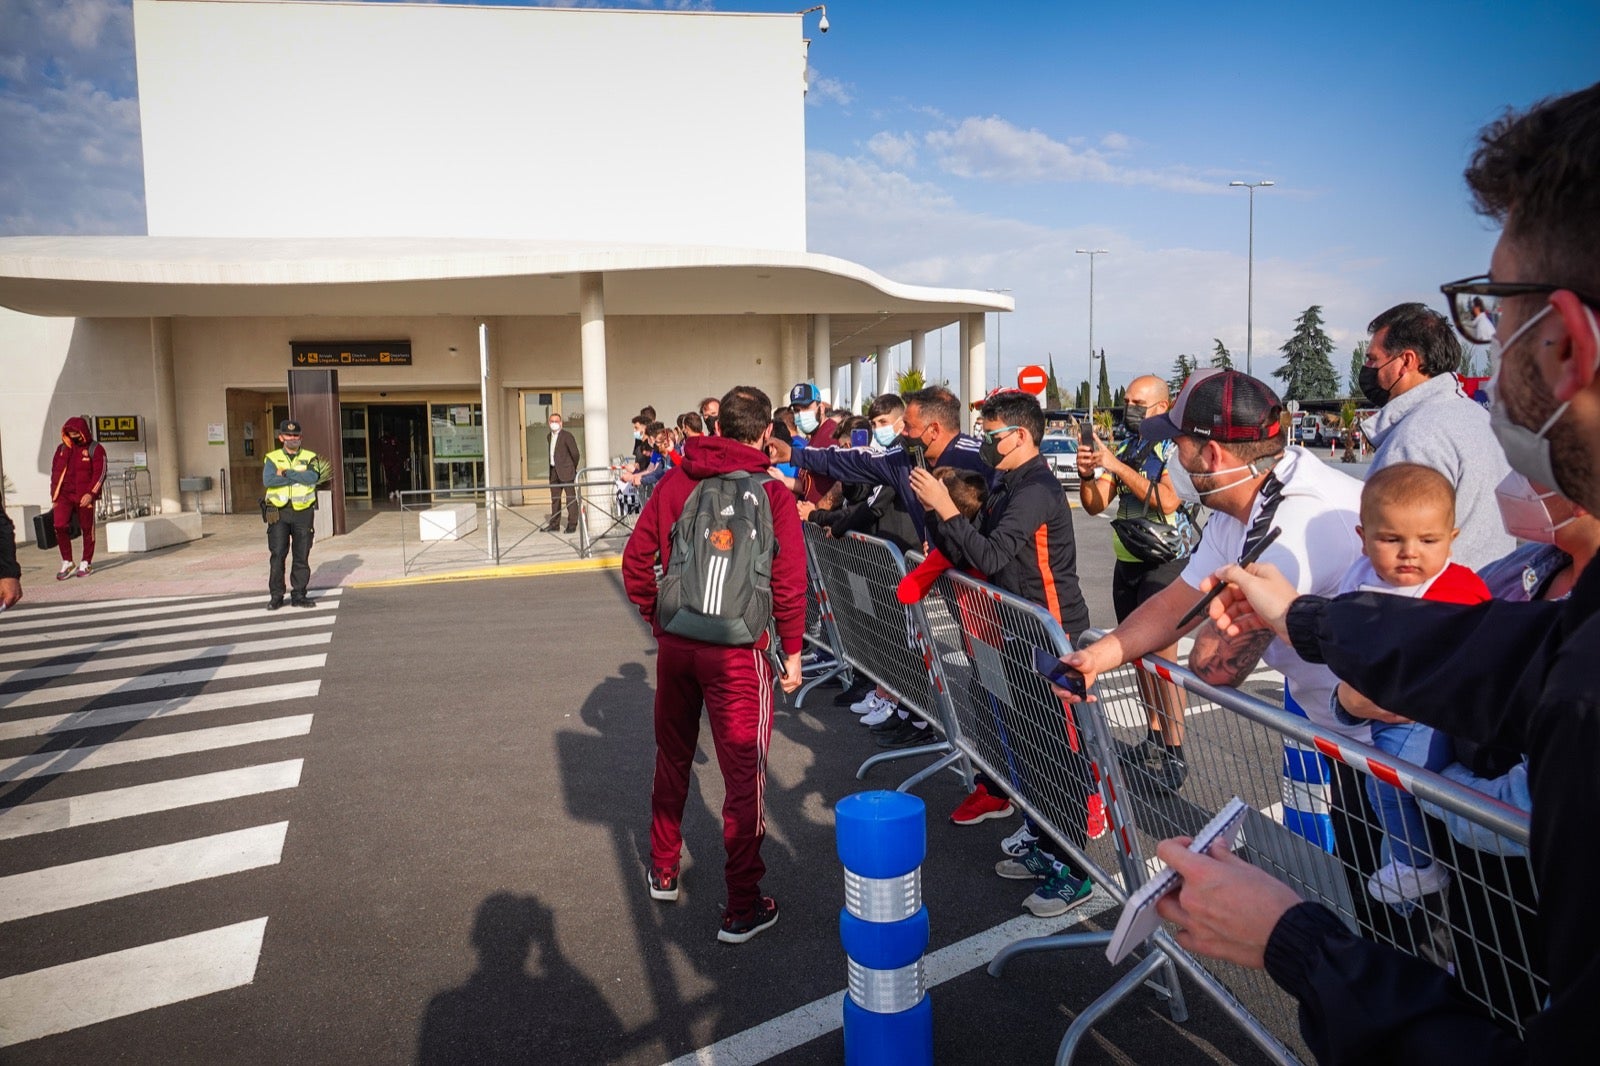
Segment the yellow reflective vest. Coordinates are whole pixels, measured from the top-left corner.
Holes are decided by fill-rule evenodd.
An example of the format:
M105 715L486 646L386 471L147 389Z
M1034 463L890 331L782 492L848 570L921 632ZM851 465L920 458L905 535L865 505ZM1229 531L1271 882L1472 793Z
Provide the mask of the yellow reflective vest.
M276 507L292 506L297 511L313 507L316 502L316 478L307 485L294 480L285 485L265 487L265 497L268 503ZM266 454L264 458L264 471L275 472L279 475L314 473L310 465L318 456L308 448L302 447L291 457L281 447Z

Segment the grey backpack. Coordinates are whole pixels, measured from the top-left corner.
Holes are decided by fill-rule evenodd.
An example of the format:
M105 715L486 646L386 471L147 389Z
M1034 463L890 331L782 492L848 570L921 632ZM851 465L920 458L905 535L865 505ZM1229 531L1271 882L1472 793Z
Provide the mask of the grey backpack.
M775 539L770 503L764 488L769 476L743 471L702 479L690 493L672 531L670 560L659 587L657 618L665 632L709 643L738 646L756 643L772 618L771 578Z

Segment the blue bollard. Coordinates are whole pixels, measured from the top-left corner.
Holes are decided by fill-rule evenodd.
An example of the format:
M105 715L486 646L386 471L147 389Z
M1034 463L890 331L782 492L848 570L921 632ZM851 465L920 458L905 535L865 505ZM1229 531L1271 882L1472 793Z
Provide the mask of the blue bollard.
M843 1008L846 1066L932 1066L932 1004L926 994L923 956L929 940L929 919L921 898L920 868L926 854L925 804L916 796L890 791L871 791L848 796L836 805L836 843L845 874L845 904L840 917L841 941L847 957L848 989Z

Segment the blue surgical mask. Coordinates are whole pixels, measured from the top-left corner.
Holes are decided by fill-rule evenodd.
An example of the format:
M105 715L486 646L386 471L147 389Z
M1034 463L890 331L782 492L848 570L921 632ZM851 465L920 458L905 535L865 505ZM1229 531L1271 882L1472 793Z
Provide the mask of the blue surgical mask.
M817 415L811 411L800 411L795 414L796 424L800 431L808 435L815 432L821 426Z
M886 449L894 445L899 438L900 434L893 426L878 426L873 428L873 440L881 448Z

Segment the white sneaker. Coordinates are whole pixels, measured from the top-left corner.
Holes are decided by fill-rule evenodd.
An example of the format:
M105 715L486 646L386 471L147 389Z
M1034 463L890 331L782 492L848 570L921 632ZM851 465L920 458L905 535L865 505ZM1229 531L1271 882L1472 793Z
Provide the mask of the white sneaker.
M75 564L69 560L65 560L61 564L56 577L58 581L68 579L74 575L74 568Z
M1443 892L1450 884L1449 874L1437 860L1426 867L1419 868L1403 864L1396 861L1383 866L1373 873L1367 883L1369 894L1383 902L1396 902L1414 900L1423 896Z
M879 706L863 716L860 720L860 724L870 727L886 722L890 717L895 715L898 709L894 703L885 700L880 702Z
M1038 842L1038 836L1030 832L1025 822L1013 833L1002 840L1000 847L1003 853L1014 858L1019 858L1027 853Z
M850 705L849 709L855 714L866 714L876 710L885 701L874 691L870 691L861 699Z
M89 576L92 571L91 563L84 561L78 564L75 573L77 577L84 577Z

